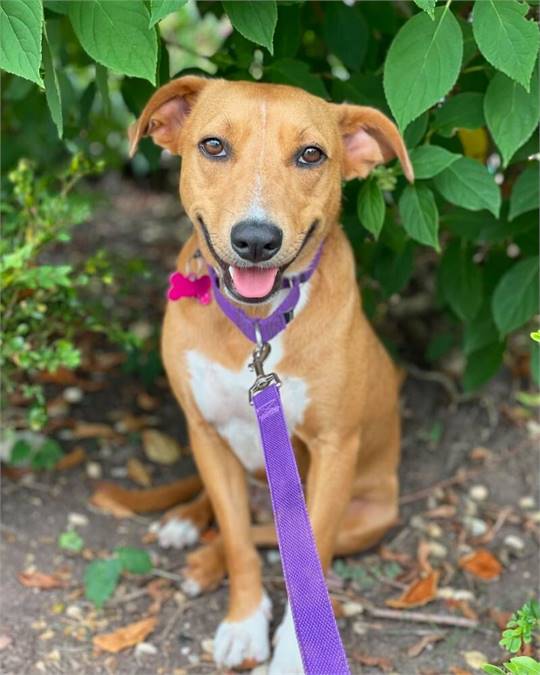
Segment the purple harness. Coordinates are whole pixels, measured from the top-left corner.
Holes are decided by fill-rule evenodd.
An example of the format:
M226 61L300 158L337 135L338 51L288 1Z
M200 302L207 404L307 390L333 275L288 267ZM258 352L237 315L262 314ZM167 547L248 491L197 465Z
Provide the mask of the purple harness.
M284 288L291 289L279 306L267 318L257 319L248 316L241 309L229 302L219 288L219 279L213 269L209 268L214 296L223 313L236 325L247 338L256 344L250 369L255 372L256 379L249 392L249 399L255 410L259 427L284 575L298 642L306 675L348 675L350 671L335 619L322 568L318 555L304 498L301 482L284 415L279 391L280 381L275 373L265 374L263 364L270 352L269 341L286 328L292 317L300 296L300 284L307 282L315 271L322 254L322 246L307 269L293 278L284 280Z
M282 565L298 643L306 675L350 675L347 659L339 634L307 511L301 482L283 411L279 390L281 383L276 373L265 373L263 365L271 350L269 341L285 329L292 318L300 297L300 285L311 278L321 258L322 246L304 272L283 281L283 288L291 288L284 300L268 317L261 319L251 318L227 299L220 289L220 279L210 266L209 271L212 290L217 303L223 312L247 338L256 344L250 369L255 372L256 379L249 391L249 399L255 410L261 438ZM170 278L169 299L176 300L182 297L197 297L202 304L208 304L208 278L185 277L176 271Z

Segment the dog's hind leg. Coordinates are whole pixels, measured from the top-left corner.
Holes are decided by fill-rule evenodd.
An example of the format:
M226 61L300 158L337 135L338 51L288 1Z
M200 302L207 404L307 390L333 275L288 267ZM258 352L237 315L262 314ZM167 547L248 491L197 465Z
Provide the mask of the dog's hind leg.
M201 534L209 525L214 516L208 494L204 490L189 503L179 505L166 512L155 528L159 543L163 547L171 547L179 549L191 546L199 540Z

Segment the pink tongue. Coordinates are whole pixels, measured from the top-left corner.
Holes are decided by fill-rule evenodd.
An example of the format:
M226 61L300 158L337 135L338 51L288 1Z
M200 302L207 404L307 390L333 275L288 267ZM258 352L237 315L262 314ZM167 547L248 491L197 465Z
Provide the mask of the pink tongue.
M245 268L231 267L230 269L232 278L236 291L245 298L259 298L268 295L272 289L277 275L277 268L255 268L257 267Z

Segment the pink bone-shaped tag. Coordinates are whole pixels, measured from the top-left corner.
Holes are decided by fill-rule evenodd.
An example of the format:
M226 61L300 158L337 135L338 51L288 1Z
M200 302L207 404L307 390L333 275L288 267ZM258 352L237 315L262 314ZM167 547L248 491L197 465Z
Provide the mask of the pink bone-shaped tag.
M206 275L196 278L187 277L177 271L170 275L169 279L170 285L167 294L167 298L172 301L176 301L184 297L193 297L198 299L201 304L206 305L211 302L211 284L210 277Z

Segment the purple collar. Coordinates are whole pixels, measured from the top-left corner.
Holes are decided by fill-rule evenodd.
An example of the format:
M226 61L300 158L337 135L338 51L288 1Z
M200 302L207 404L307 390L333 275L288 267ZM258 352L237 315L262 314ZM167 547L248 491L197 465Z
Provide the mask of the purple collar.
M251 317L227 299L220 289L220 279L212 267L208 267L214 296L218 305L223 312L249 340L257 344L268 342L281 332L293 318L295 309L300 298L300 285L306 282L310 279L318 265L322 254L322 244L307 269L295 276L283 279L282 288L290 288L289 292L277 308L268 316L264 318L257 318Z

